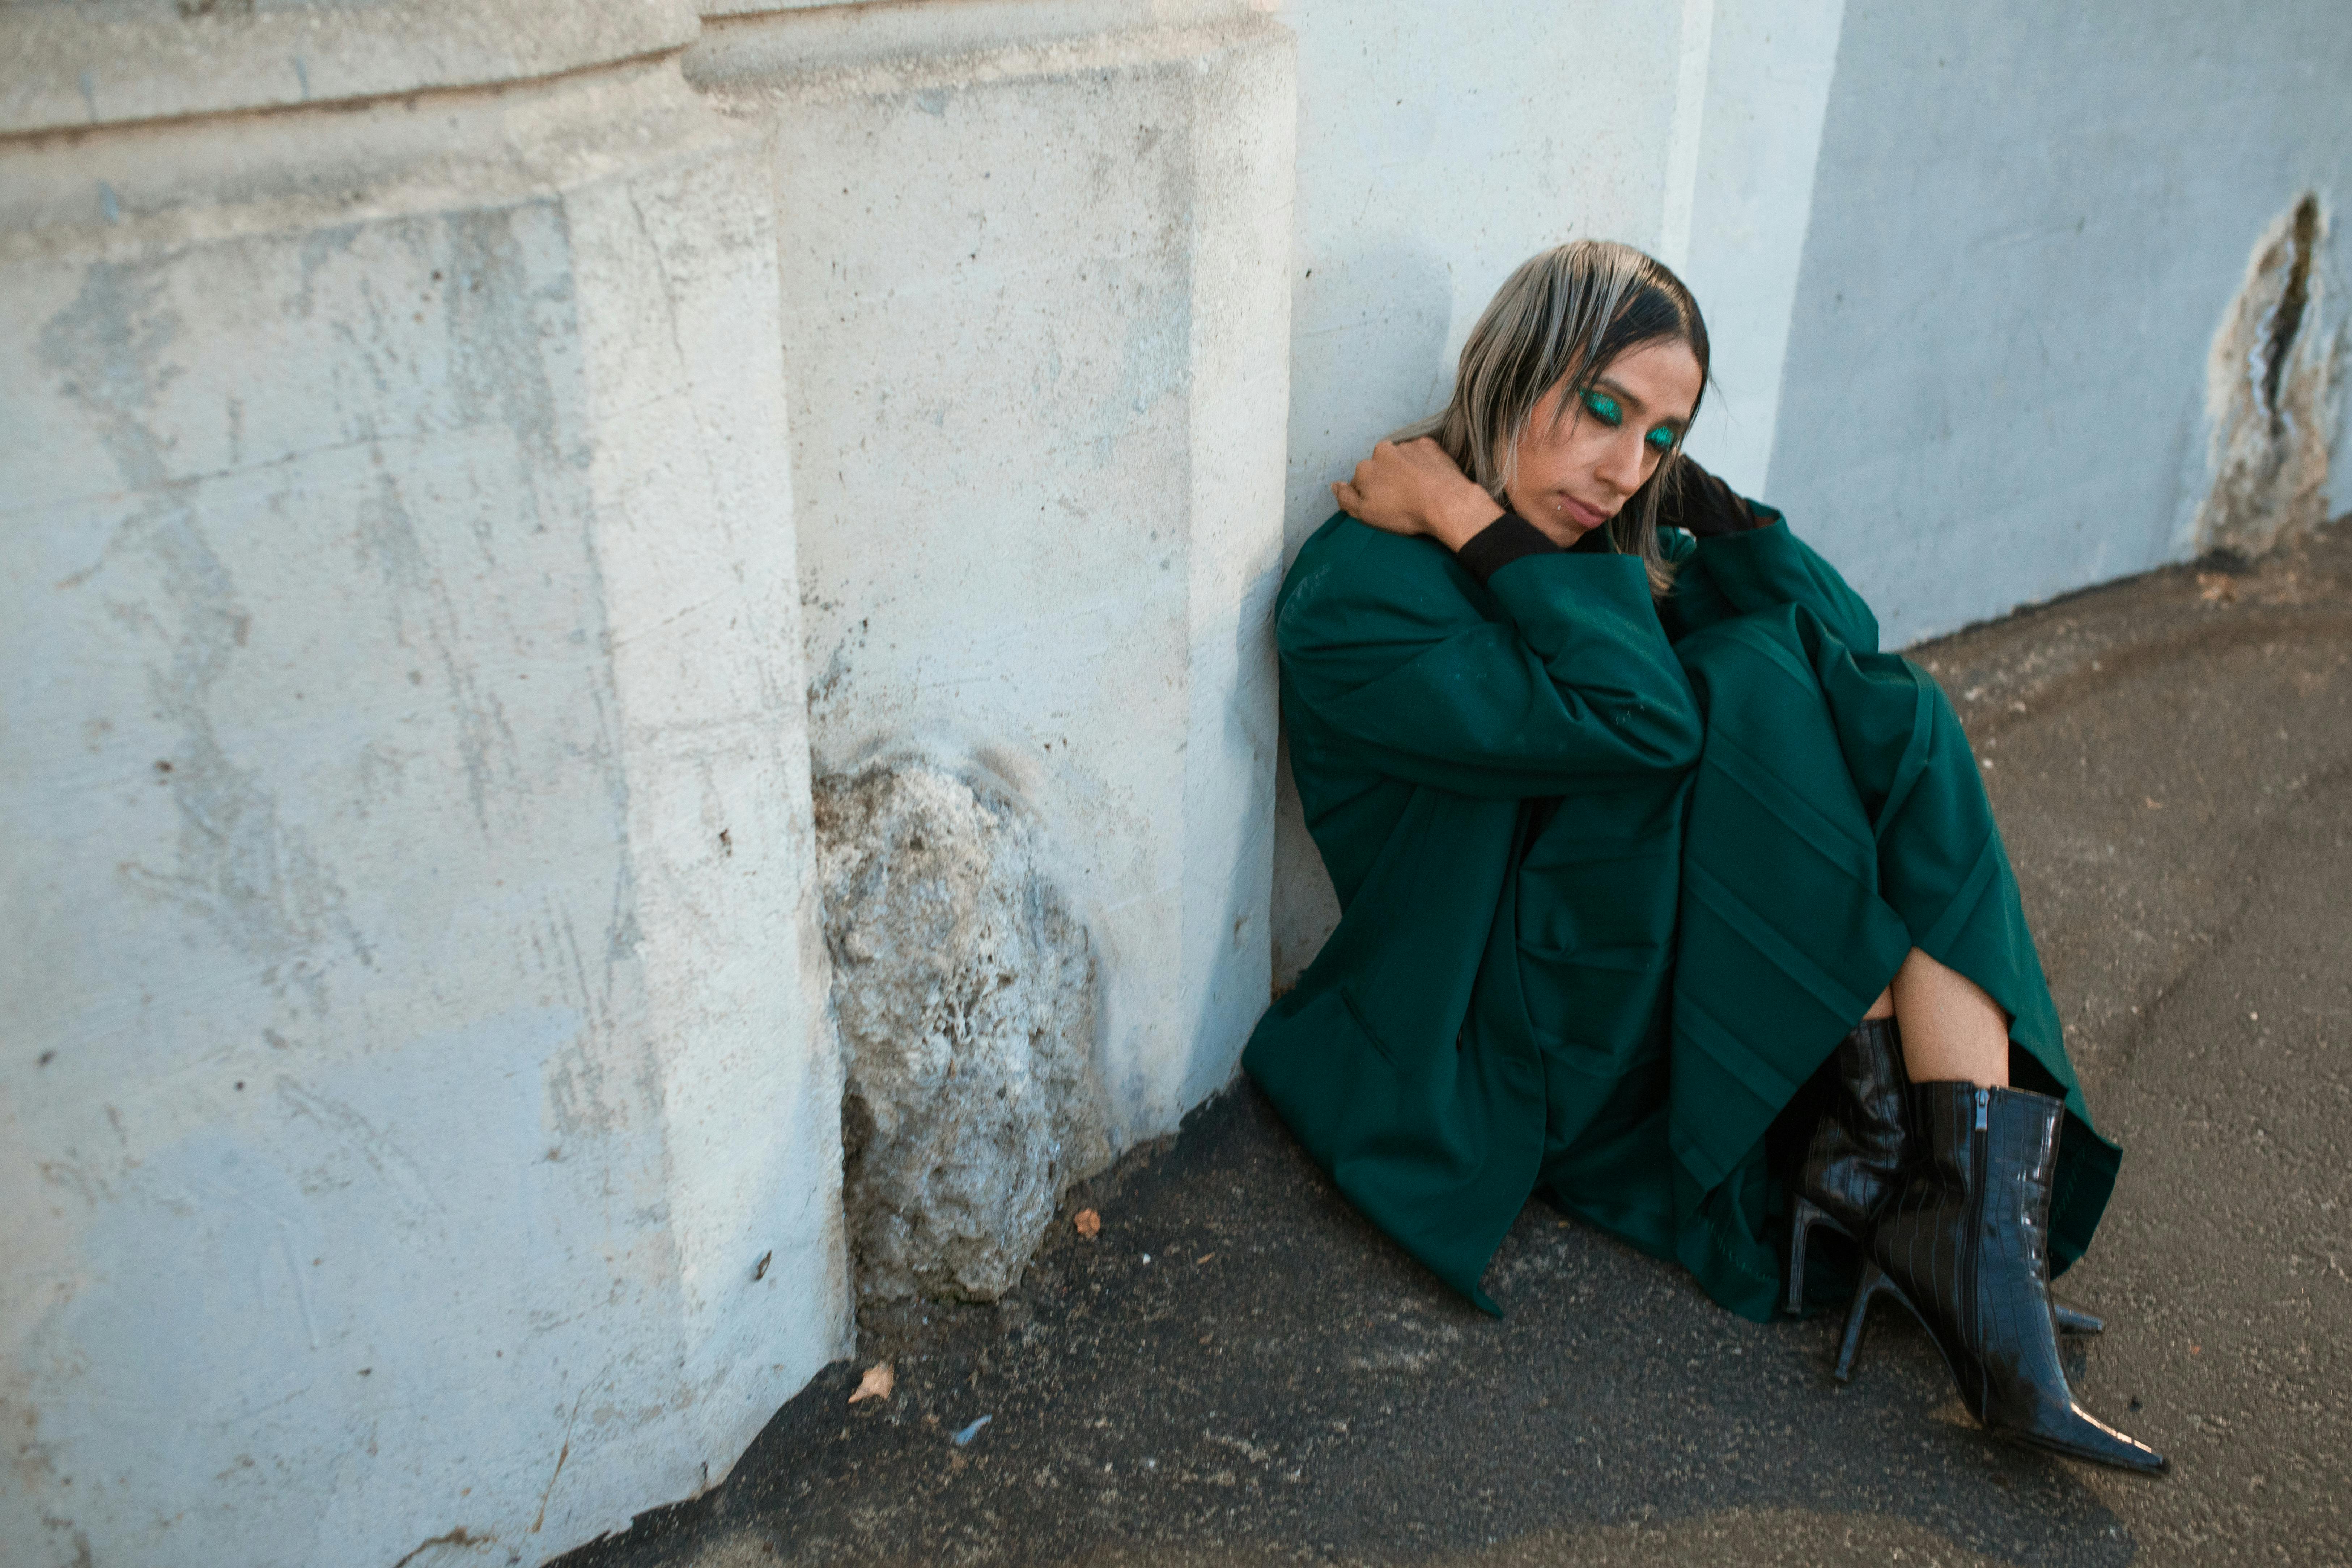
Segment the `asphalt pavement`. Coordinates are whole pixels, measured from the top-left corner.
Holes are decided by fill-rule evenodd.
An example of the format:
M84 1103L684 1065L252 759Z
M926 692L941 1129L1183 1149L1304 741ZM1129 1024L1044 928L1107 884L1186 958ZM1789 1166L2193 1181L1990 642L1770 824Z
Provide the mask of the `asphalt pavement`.
M1014 1294L995 1305L925 1304L866 1314L858 1361L833 1366L782 1410L720 1487L562 1560L565 1568L764 1568L772 1564L1504 1564L2352 1563L2352 528L2343 524L2254 567L2181 567L2089 592L1910 650L1949 691L1977 745L2094 1112L2126 1156L2100 1237L2059 1294L2107 1318L2108 1333L2068 1351L2083 1403L2171 1456L2173 1474L2147 1480L1990 1440L1962 1412L1931 1343L1898 1312L1880 1312L1853 1384L1830 1378L1831 1323L1753 1325L1714 1308L1682 1273L1529 1205L1488 1275L1504 1320L1469 1309L1350 1211L1244 1082L1073 1194L1065 1211L1097 1210L1098 1236L1060 1225ZM894 1366L893 1396L847 1405L865 1364Z

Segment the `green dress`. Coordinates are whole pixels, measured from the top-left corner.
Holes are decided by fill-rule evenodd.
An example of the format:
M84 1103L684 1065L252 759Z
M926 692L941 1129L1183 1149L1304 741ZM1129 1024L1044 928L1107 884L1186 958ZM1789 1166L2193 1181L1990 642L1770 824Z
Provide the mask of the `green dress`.
M2011 1016L2013 1081L2065 1099L2050 1243L2053 1272L2081 1256L2105 1205L2120 1155L2092 1129L1972 753L1939 687L1901 657L1878 652L1875 618L1836 573L1767 510L1764 527L1697 542L1677 530L1661 534L1680 569L1673 595L1654 603L1636 559L1577 551L1523 556L1481 583L1442 546L1334 517L1303 546L1276 598L1282 710L1305 817L1334 883L1343 917L1315 962L1258 1023L1242 1060L1304 1146L1355 1205L1449 1285L1491 1312L1480 1275L1528 1196L1537 1194L1648 1253L1679 1260L1722 1306L1762 1321L1782 1296L1784 1201L1765 1160L1765 1132L1916 947L1979 984Z

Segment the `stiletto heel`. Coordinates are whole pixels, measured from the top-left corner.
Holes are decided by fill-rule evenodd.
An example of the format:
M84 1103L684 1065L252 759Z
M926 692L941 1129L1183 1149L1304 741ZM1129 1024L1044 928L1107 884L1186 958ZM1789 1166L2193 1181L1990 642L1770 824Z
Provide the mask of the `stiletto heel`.
M2053 1300L2052 1308L2055 1330L2061 1336L2078 1337L2095 1336L2103 1333L2105 1326L2104 1320L2094 1314L2060 1304Z
M1874 1299L1883 1289L1893 1290L1892 1284L1875 1262L1865 1260L1860 1283L1849 1311L1833 1374L1840 1383L1850 1382L1853 1364L1859 1350L1869 1308Z
M1815 1225L1825 1225L1843 1233L1843 1228L1820 1207L1806 1196L1799 1195L1793 1199L1786 1310L1792 1318L1801 1312L1808 1234Z
M1804 1271L1811 1232L1818 1226L1856 1241L1864 1237L1897 1184L1913 1144L1899 1030L1892 1019L1865 1021L1841 1041L1831 1064L1835 1096L1817 1122L1799 1167L1791 1178L1792 1214L1786 1310L1791 1317L1801 1313ZM2057 1335L2075 1338L2101 1334L2105 1324L2099 1317L2052 1300L2051 1314Z

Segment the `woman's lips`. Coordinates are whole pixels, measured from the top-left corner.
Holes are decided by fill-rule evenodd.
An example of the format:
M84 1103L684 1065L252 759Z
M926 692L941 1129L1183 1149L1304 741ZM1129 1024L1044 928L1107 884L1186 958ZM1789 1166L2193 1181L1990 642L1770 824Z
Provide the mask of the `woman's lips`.
M1589 530L1607 522L1611 514L1581 501L1564 492L1559 494L1559 509L1563 518L1580 529Z

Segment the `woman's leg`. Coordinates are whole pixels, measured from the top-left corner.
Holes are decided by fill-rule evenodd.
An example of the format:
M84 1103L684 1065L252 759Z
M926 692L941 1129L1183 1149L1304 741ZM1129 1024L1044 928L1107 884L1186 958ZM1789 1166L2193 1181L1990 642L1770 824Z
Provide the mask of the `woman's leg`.
M1963 1081L1981 1087L2006 1087L2009 1083L2009 1020L2000 1007L1976 984L1914 947L1881 1002L1889 1005L1901 1030L1906 1070L1912 1082ZM1885 1016L1874 1007L1871 1016Z
M1691 1215L1689 1252L1703 1260L1735 1257L1741 1274L1772 1268L1773 1300L1783 1301L1788 1273L1763 1246L1761 1133L1864 1016L1899 1016L1909 1080L1992 1090L2011 1081L2056 1095L2074 1088L2055 1014L1967 738L1948 702L1925 673L1894 657L1852 654L1797 611L1745 615L1685 637L1677 648L1707 716L1707 742L1688 796L1673 1006L1669 1138L1682 1169L1706 1199ZM2090 1238L2114 1178L2115 1150L2071 1115L2062 1142L2050 1239L2054 1262L2070 1262ZM1702 1277L1726 1300L1738 1283L1727 1268Z

